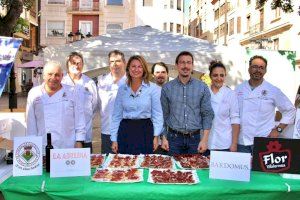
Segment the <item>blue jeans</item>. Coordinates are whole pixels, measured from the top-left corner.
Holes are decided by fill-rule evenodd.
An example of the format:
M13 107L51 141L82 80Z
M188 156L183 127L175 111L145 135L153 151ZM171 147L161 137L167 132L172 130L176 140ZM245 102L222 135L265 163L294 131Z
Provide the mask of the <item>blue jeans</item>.
M238 144L237 149L238 152L247 153L251 153L252 155L253 151L253 147L255 146L251 145L242 145Z
M200 134L188 135L177 134L179 133L168 132L167 139L168 137L169 147L169 155L180 154L194 154L198 153L198 147L200 140Z

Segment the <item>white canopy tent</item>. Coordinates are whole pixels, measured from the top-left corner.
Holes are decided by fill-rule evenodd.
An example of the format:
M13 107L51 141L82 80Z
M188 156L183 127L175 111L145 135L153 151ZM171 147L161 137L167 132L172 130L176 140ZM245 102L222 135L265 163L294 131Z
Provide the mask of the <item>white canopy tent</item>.
M149 26L140 26L133 28L127 29L111 35L103 35L64 45L56 46L49 46L44 49L44 60L57 60L65 64L66 59L70 52L75 51L82 53L84 57L85 65L84 70L90 77L95 77L107 70L108 62L107 56L110 51L116 49L123 51L127 59L134 54L142 55L150 65L156 62L165 62L170 68L171 76L175 77L176 71L174 68L176 56L182 51L190 51L194 56L194 71L199 72L208 73L209 62L214 59L221 60L227 68L226 84L233 88L244 80L249 79L248 70L248 61L251 55L257 54L265 56L268 60L268 71L265 77L270 82L278 87L293 101L299 84L299 68L294 69L286 58L277 51L261 50L256 50L251 54L243 48L239 47L227 47L214 45L204 40L184 35L160 31ZM278 80L287 80L283 83L279 84ZM196 72L194 76L198 76Z
M149 26L141 26L133 28L127 29L111 35L103 35L64 45L56 46L48 46L44 51L44 56L46 60L57 60L65 63L68 54L73 51L77 51L83 54L85 62L85 66L84 71L91 71L97 73L91 76L96 76L100 73L98 69L108 67L107 59L108 60L107 56L110 51L116 49L117 49L125 53L126 59L133 55L142 55L146 60L150 64L161 61L166 63L170 68L174 67L176 56L182 51L189 51L194 55L195 63L195 71L202 72L207 72L209 63L213 59L223 60L220 53L222 48L200 39L184 35L160 31Z

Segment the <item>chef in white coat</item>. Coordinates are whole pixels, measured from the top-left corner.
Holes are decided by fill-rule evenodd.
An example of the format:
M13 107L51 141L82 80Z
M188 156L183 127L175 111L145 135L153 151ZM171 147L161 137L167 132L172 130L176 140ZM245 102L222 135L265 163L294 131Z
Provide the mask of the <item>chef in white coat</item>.
M224 83L226 76L226 69L222 62L218 61L212 61L209 68L210 74L209 73L212 83L209 89L211 96L211 104L214 111L214 117L211 130L209 135L208 146L208 150L216 150L236 152L237 148L238 137L240 129L240 123L238 101L235 92L228 87L224 85Z
M42 85L32 88L28 95L26 113L26 118L27 126L26 135L43 136L43 146L45 147L47 143L47 133L51 133L52 139L52 145L56 148L67 148L82 147L82 144L86 137L84 118L84 114L82 106L78 104L79 102L77 97L72 88L69 86L61 84L63 76L62 68L60 63L55 61L49 61L44 67L44 75L43 73L44 82Z
M241 127L238 144L238 151L243 152L252 153L253 147L254 137L271 137L275 138L279 136L287 125L294 123L295 113L295 108L292 103L282 91L268 82L263 78L267 70L267 61L264 57L256 55L250 58L248 71L250 76L250 80L244 82L236 87L236 93L238 97L239 106L241 122ZM282 118L277 126L275 122L275 107L282 113Z
M84 63L82 54L75 52L71 52L66 63L67 71L62 80L62 83L74 87L76 93L80 95L81 101L83 103L85 123L86 133L86 138L84 142L84 147L92 149L93 127L93 120L95 116L98 106L98 98L97 89L96 85L92 79L82 73Z

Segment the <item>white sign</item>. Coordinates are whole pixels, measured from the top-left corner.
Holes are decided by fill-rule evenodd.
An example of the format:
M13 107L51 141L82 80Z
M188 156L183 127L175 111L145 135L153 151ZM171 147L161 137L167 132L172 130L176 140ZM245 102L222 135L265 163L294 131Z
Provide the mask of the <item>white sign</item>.
M42 137L40 136L29 136L27 137L16 137L14 138L13 171L13 176L25 176L42 175L43 166L42 165Z
M51 149L50 152L50 177L65 177L86 176L90 176L91 172L90 157L90 148L73 148L69 149Z
M250 181L251 159L251 154L249 153L226 152L223 151L211 151L210 161L209 172L209 178L214 179L222 179L227 180L244 181L248 182Z

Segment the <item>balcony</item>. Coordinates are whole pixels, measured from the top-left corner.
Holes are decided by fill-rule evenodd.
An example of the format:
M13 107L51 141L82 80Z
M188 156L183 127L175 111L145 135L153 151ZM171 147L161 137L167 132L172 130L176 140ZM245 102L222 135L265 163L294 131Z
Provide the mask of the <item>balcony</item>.
M256 24L250 27L249 30L249 36L252 36L261 32L264 30L263 24L261 23L257 23L259 24Z
M75 13L86 12L86 11L90 12L92 11L99 12L100 10L100 4L99 2L87 1L86 1L83 3L79 1L72 1L68 7L67 10L68 12Z

